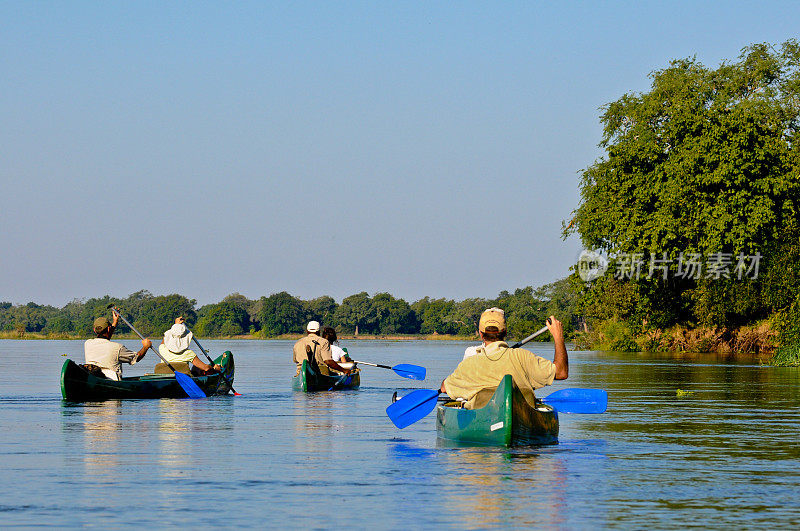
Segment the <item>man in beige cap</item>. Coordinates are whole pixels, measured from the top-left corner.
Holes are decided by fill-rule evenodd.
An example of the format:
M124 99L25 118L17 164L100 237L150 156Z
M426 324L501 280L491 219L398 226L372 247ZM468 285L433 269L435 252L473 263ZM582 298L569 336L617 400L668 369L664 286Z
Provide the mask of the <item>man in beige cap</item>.
M112 323L105 317L100 317L94 320L93 330L98 337L85 341L85 363L99 367L104 375L110 379L119 381L122 377L121 363L135 364L144 357L151 344L149 339L142 339L143 348L136 354L120 343L110 341L118 321L118 316L115 312Z
M333 360L329 341L318 335L320 328L320 323L316 321L310 321L306 327L307 335L296 342L293 348L293 360L296 364L297 368L296 374L300 374L303 360L308 360L306 346L310 347L317 365L321 374L327 375L331 373L330 368L349 375L351 371L340 366L337 362Z
M482 313L479 323L479 333L483 344L475 350L477 354L464 358L452 374L443 381L441 391L453 398L465 399L465 408L480 407L484 404L476 404L476 397L481 389L495 389L506 374L511 374L514 383L531 403L534 399L534 390L551 384L556 379L560 380L568 378L568 357L563 336L562 324L552 316L547 321L547 326L555 342L555 354L552 362L521 348L510 348L505 341L507 330L504 312L498 308L490 308Z

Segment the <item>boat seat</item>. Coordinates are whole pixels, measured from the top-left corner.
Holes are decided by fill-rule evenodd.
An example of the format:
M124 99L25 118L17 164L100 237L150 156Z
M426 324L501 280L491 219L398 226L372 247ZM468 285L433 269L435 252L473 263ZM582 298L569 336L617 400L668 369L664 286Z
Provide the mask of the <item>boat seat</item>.
M172 362L171 364L177 372L180 372L185 374L190 375L190 368L189 363L185 362ZM167 364L161 362L156 365L154 370L154 374L172 374L172 371Z
M483 388L475 395L474 400L474 404L471 409L476 409L481 408L487 405L493 396L497 388Z
M97 378L108 379L108 377L104 374L99 366L92 364L79 364L79 366L88 372L88 373Z

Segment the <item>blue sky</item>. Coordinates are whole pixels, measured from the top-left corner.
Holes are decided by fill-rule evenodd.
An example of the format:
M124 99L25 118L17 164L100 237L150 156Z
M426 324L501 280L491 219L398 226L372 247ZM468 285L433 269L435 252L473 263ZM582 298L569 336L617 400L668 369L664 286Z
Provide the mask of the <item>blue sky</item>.
M385 291L412 301L426 295L452 298L493 297L501 290L547 283L565 276L581 249L577 239L561 241L560 224L579 203L578 174L600 156L599 108L627 92L648 90L648 72L667 66L670 59L694 56L709 67L737 57L742 47L757 42L780 43L797 35L800 2L30 2L0 2L0 300L61 305L76 297L123 296L143 288L156 294L181 293L205 305L236 291L253 298L284 290L303 298Z

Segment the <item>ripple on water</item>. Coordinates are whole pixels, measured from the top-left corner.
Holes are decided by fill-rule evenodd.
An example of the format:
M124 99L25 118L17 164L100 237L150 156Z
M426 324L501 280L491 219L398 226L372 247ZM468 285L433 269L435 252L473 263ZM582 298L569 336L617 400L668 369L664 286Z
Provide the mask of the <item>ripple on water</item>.
M587 352L571 353L570 379L553 387L598 387L609 391L609 410L603 415L561 415L560 444L541 448L449 448L437 443L433 414L400 432L389 422L384 412L393 392L435 387L456 364L468 342L346 342L363 359L391 365L406 362L428 367L428 382L411 382L384 370L363 370L364 387L357 392L307 394L291 392L290 341L204 341L212 351L233 350L237 361L236 389L244 396L205 400L119 401L66 405L59 398L58 379L64 351L81 352L81 342L0 342L0 452L5 490L0 512L4 526L43 526L186 527L192 504L201 503L204 527L367 527L381 529L449 527L634 528L796 526L800 521L798 446L800 427L798 371L705 360ZM321 517L319 501L333 499L340 508ZM544 343L530 347L549 358L553 348ZM137 364L129 374L150 368ZM678 398L677 389L691 392Z

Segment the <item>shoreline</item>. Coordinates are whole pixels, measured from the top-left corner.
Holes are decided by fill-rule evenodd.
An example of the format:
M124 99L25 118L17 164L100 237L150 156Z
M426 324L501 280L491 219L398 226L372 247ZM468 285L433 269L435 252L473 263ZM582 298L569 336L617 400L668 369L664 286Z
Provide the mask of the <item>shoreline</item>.
M377 340L400 341L428 340L435 341L478 341L477 336L464 336L440 334L419 335L415 334L376 335L366 334L356 335L339 335L340 340ZM45 334L30 332L21 333L14 331L9 332L0 332L0 339L21 340L86 340L95 337L79 334ZM221 336L215 337L209 336L202 338L208 340L250 340L259 341L282 340L296 340L304 335L297 332L297 334L287 334L271 337L264 337L254 334L250 334L231 336ZM114 339L138 339L138 335L131 333L114 334ZM158 338L150 337L154 341L158 341Z
M711 350L707 351L681 350L668 351L662 350L646 350L642 349L634 351L618 350L602 344L587 344L586 338L580 336L566 341L570 352L587 352L591 351L632 354L647 353L684 358L688 360L699 357L712 356L720 360L743 361L749 361L761 364L768 364L771 352L739 352L728 350ZM390 341L394 342L411 341L468 341L479 342L478 338L474 336L463 336L439 334L419 335L405 335L401 334L387 335L358 334L358 336L352 335L342 335L339 339L347 341ZM90 339L94 336L73 335L7 332L0 332L0 339L11 340L57 340L76 341ZM233 336L211 337L202 338L206 340L212 340L283 341L294 341L300 338L302 334L284 334L280 336L266 338L251 334ZM131 333L115 335L113 339L118 340L139 340L138 336ZM539 341L535 340L530 343L552 343L552 341ZM149 338L156 343L159 338ZM511 338L509 343L515 339Z

